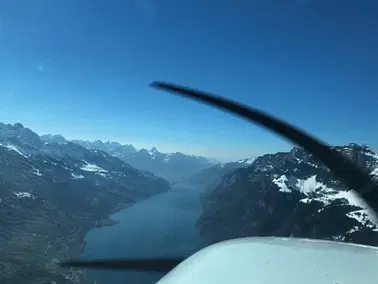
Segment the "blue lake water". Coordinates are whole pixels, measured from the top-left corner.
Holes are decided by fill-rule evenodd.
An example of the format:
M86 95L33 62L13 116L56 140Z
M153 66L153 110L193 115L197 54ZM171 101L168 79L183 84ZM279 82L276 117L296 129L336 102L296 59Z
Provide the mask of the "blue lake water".
M96 258L111 257L115 258L128 257L149 257L167 255L186 257L204 246L195 227L195 223L201 212L201 208L199 199L200 191L189 188L180 187L154 197L125 209L111 216L115 220L121 223L113 226L93 229L88 234L86 238L87 244L81 258ZM161 278L164 274L156 273L126 272L122 271L88 270L87 275L101 284L146 284L154 283Z

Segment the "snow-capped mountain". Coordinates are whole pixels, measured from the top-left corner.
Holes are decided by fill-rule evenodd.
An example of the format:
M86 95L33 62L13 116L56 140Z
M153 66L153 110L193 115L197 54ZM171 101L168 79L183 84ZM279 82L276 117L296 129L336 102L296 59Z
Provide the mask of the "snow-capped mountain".
M209 168L203 170L193 175L188 179L188 183L191 185L212 186L221 179L224 175L233 171L240 168L244 168L252 165L256 158L245 158L247 159L242 159L236 162L223 163L219 163Z
M39 271L39 283L60 283L71 284L80 282L84 284L91 283L79 270L69 270L57 267L57 261L77 256L82 249L84 235L90 228L113 223L107 217L115 211L162 192L169 190L170 186L167 181L148 172L135 169L123 161L103 151L87 149L77 144L67 141L62 137L51 137L50 142L43 141L37 134L19 124L0 124L0 250L3 256L0 270L3 283L29 283L29 272Z
M21 123L16 123L13 125L6 124L0 123L0 139L4 141L6 140L18 142L23 144L28 147L31 147L38 148L42 145L42 141L41 141L39 136L35 133L29 129L24 127Z
M31 188L33 183L28 180L30 173L41 176L46 180L51 179L54 183L65 182L70 182L82 179L88 183L92 183L97 186L126 186L124 190L134 189L138 182L142 183L151 182L158 188L163 187L169 187L168 182L148 172L135 169L131 166L123 161L103 151L87 149L75 143L67 141L61 136L49 136L49 142L44 141L34 132L18 123L14 125L0 123L0 150L2 154L0 162L0 166L2 179L14 184L20 185L21 180L24 178ZM137 195L148 188L142 187L139 191L134 193ZM127 183L132 180L133 185Z
M123 145L117 142L108 142L110 141L104 142L97 140L92 142L88 141L76 140L71 141L75 143L76 143L88 149L95 150L99 150L104 151L108 153L113 156L123 159L137 152L137 151L134 146L130 145Z
M345 186L333 176L327 167L320 163L311 155L299 148L294 148L289 152L284 152L259 156L249 167L237 169L225 175L213 190L202 197L203 212L196 224L203 238L210 242L214 242L231 238L249 236L276 236L318 238L374 245L378 245L378 232L376 224L363 201L351 191L347 191ZM353 143L348 145L332 148L341 152L358 164L365 171L375 176L378 171L378 155L366 146L361 146Z
M89 149L95 149L104 151L113 156L121 159L138 169L152 172L156 175L164 178L171 182L177 182L184 181L192 175L204 169L208 168L214 164L211 160L200 156L188 155L179 152L173 153L160 153L155 146L149 150L143 149L137 150L131 145L122 145L116 142L105 142L98 141L90 142L88 141L74 140L72 141Z

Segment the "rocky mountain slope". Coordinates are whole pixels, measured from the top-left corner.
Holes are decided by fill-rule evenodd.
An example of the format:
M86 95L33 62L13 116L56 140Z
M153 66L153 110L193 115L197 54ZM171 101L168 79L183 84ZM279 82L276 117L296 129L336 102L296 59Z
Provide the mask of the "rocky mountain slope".
M216 188L202 197L202 205L204 210L197 222L197 226L203 238L210 243L231 238L250 236L275 236L315 238L352 242L363 244L378 245L378 231L374 221L364 203L351 191L347 192L345 186L335 178L328 168L316 160L313 156L298 148L294 148L289 152L264 155L257 158L250 167L238 169L224 176ZM333 148L344 154L355 162L365 171L375 176L378 172L378 155L366 146L362 146L355 144Z
M99 150L89 150L77 144L61 140L48 142L43 141L37 134L19 124L0 124L0 252L2 256L0 263L0 283L19 283L32 284L53 283L57 284L90 283L80 270L58 268L57 263L61 260L76 256L81 253L83 246L83 237L90 228L111 224L112 222L108 217L111 213L149 197L168 190L170 186L167 181L148 172L137 170L121 160Z
M180 152L172 153L160 153L155 146L150 150L143 149L137 150L131 145L122 145L116 142L105 142L98 141L90 142L88 141L74 140L74 142L88 149L102 150L115 157L119 158L128 163L135 168L152 172L156 175L164 178L173 183L185 181L188 178L194 174L212 166L215 163L209 159L200 156L186 155ZM61 137L58 135L46 135L42 137L45 141L56 140Z

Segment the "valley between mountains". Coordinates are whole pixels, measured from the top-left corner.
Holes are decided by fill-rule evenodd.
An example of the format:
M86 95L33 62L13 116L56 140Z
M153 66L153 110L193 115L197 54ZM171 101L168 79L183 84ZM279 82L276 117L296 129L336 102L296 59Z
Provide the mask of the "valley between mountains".
M132 145L122 145L116 142L67 141L62 135L40 135L18 123L13 125L0 123L0 252L3 257L0 262L1 283L54 284L92 283L81 270L60 268L58 264L61 260L77 256L83 251L85 234L92 228L115 224L108 216L122 209L169 190L175 183L184 183L196 187L206 188L200 199L203 211L196 224L198 232L208 244L231 238L249 236L278 236L316 238L373 245L378 245L378 230L366 205L350 191L323 165L310 154L296 147L289 151L250 157L230 163L218 163L212 159L180 153L161 153L156 148L136 150ZM378 155L369 147L352 143L347 145L332 147L355 162L362 169L376 179L378 175Z

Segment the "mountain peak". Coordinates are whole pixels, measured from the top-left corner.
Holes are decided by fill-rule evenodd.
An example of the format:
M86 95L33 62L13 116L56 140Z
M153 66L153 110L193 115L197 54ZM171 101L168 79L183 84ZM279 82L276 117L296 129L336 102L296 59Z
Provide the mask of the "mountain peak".
M23 124L19 123L14 123L14 128L19 129L24 128Z
M60 134L48 134L44 135L41 135L40 137L43 141L51 143L64 144L68 143L67 142L67 140Z
M25 145L29 146L27 147L39 148L42 144L39 135L34 132L28 128L25 128L21 123L9 124L0 123L0 141L2 141L6 143L11 141L12 140L17 140Z

